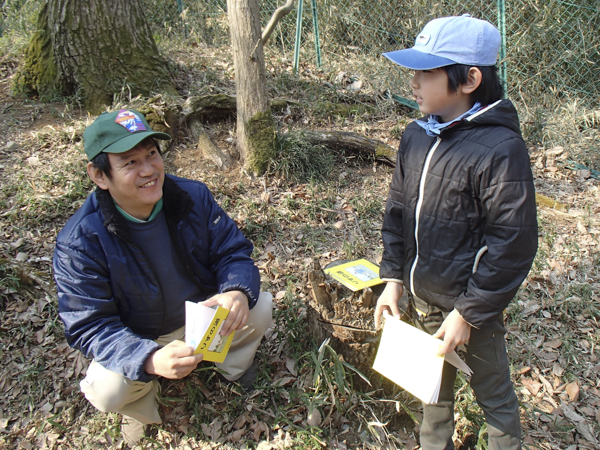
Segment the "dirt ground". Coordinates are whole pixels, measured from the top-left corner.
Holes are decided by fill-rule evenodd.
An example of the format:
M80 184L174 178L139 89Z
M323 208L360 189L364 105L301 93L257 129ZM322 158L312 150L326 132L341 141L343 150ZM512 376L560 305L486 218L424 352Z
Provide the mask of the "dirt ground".
M307 273L316 258L323 267L336 260L359 256L378 263L382 251L378 233L392 168L376 162L345 160L330 187L290 183L275 177L253 178L238 167L221 173L199 154L193 142L183 139L164 154L168 172L206 182L218 201L256 245L255 256L264 287L276 296L275 321L258 353L264 366L259 379L260 388L246 398L238 387L222 384L212 366L203 366L184 381L163 380L161 411L165 423L154 428L142 448L330 448L334 449L417 448L419 404L404 392L343 393L338 381L335 392L327 384L333 365L322 365L320 379L309 362L309 348L294 348L294 341L305 343L307 306L311 295ZM119 434L119 416L97 412L81 396L78 386L88 362L64 342L51 275L51 261L55 236L92 187L81 175L85 165L80 136L88 118L85 112L64 103L44 104L11 96L9 85L17 63L5 60L0 72L0 260L20 286L3 281L0 332L0 446L7 448L125 448ZM513 378L521 405L525 444L529 449L599 449L600 416L599 311L600 279L599 264L600 200L599 182L593 170L570 163L577 156L575 148L560 148L531 144L530 151L539 200L540 248L533 270L507 313L509 353L514 369ZM477 448L481 416L469 391L463 386L458 392L456 445L460 448ZM348 122L337 126L397 145L397 137L389 135L398 120L390 118L365 125ZM232 120L206 125L209 135L225 152L232 147ZM340 313L347 315L347 324L358 319L352 305ZM294 119L301 125L304 118L296 110ZM367 318L360 325L369 328Z

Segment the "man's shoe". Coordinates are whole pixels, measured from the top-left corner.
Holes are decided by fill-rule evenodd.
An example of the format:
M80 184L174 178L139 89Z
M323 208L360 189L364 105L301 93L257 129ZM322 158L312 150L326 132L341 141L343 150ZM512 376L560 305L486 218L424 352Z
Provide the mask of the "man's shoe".
M252 363L250 367L243 373L241 377L234 381L239 383L246 392L251 392L254 388L254 383L256 382L257 376L258 362L255 358Z
M141 423L136 420L126 416L123 416L121 423L121 436L126 444L130 447L134 448L133 447L138 444L140 440L144 437L147 430L148 430L149 426Z
M228 380L223 374L219 374L219 378L226 383L239 383L242 387L247 393L251 392L254 388L254 384L257 378L258 361L254 360L251 365L238 379L234 380Z

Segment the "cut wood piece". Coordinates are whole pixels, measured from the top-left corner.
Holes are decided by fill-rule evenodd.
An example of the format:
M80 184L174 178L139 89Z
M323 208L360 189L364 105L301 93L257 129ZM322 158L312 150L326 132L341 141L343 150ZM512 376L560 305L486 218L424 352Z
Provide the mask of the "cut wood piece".
M341 150L359 154L381 160L389 164L395 164L396 150L390 146L381 141L364 136L356 133L343 131L313 130L306 130L301 132L312 145L322 145L334 150Z
M226 170L233 166L233 162L230 156L219 149L212 141L206 132L202 123L197 119L191 119L188 123L188 127L192 136L197 142L197 147L204 157L214 162L219 169Z

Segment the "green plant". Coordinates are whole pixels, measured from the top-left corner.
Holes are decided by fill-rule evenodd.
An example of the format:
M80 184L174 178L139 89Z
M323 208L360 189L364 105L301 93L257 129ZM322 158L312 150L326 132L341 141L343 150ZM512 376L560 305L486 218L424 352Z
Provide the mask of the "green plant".
M270 164L270 170L273 174L281 176L289 180L300 182L307 182L324 181L329 178L332 170L335 159L335 155L325 147L312 145L301 133L295 132L290 132L281 136L278 140L278 147L275 158L271 159Z
M478 405L474 394L465 376L458 371L455 384L455 405L460 417L466 421L466 425L471 434L477 436L477 450L483 450L487 449L487 429L483 413ZM462 433L465 435L470 433Z
M6 300L8 295L13 292L16 292L20 285L19 279L16 272L14 268L8 265L0 259L0 299L2 299L2 303Z

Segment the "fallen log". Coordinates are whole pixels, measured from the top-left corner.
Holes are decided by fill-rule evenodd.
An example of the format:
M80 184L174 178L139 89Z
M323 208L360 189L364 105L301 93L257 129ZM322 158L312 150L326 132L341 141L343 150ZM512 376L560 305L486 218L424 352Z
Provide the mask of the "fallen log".
M153 129L169 133L172 137L177 137L180 130L188 130L192 135L205 155L212 160L222 169L229 168L233 164L230 157L216 147L201 127L206 120L221 119L233 116L236 112L236 96L224 94L212 94L208 95L190 97L180 106L167 105L162 97L156 97L150 100L140 110L150 122ZM305 130L301 132L312 145L319 145L335 151L341 151L371 158L393 166L395 162L396 150L383 142L357 133L342 131L318 130ZM272 109L282 109L295 102L284 98L278 98L271 101Z
M381 141L364 136L356 133L343 131L315 130L306 130L301 132L312 145L322 145L333 150L344 151L369 156L387 163L393 165L395 164L396 150L390 146Z
M228 170L233 166L233 162L230 156L217 147L212 141L206 132L203 125L200 120L193 118L188 123L188 127L193 138L197 143L197 148L205 158L209 159L215 163L220 170Z
M203 120L207 118L213 119L230 117L236 113L236 97L231 95L223 94L211 94L213 95L193 96L188 98L181 107L181 112L182 116L181 121L187 123L193 119L198 119Z

